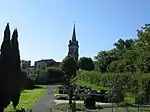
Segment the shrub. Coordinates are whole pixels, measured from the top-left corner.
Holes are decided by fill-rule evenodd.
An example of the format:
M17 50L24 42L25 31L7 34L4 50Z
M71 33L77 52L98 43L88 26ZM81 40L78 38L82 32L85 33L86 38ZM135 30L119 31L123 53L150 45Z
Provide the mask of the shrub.
M63 94L63 90L61 89L59 89L59 94Z
M64 74L61 68L52 67L48 67L46 70L46 72L49 83L52 82L52 83L55 82L63 82L64 80Z
M29 89L34 87L36 83L35 84L36 78L34 75L30 75L28 76L27 77L26 82L26 86L24 86L28 89L29 87Z
M84 104L85 108L91 109L95 109L96 107L96 102L93 98L89 96L89 97L84 100Z

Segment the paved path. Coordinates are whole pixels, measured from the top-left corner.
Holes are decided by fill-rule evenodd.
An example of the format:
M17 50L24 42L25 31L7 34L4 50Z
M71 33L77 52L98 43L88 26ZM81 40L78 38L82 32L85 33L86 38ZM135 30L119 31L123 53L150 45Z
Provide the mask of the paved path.
M54 90L55 86L51 85L48 85L46 89L46 92L45 93L37 103L32 109L32 112L62 112L57 110L56 110L53 108L55 104L54 99ZM52 111L49 110L53 109L52 110Z

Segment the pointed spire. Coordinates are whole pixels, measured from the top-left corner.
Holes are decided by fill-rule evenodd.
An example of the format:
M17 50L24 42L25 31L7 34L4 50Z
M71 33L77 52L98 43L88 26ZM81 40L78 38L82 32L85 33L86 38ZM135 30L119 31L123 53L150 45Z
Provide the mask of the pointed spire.
M75 26L75 22L74 25L72 37L72 41L76 41L76 37Z

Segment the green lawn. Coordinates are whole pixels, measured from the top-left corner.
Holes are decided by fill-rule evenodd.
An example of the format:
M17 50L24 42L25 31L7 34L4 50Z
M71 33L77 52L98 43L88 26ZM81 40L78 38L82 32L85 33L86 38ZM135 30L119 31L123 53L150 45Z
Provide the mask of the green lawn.
M75 83L78 85L89 87L90 87L95 90L108 89L107 87L101 87L95 84L91 84L85 81L78 80L77 79Z
M68 103L62 103L55 105L55 107L54 108L58 110L64 111L68 111L68 110L70 107ZM83 104L76 104L76 109L79 111L83 110Z
M40 97L44 94L46 86L41 86L41 88L39 88L31 90L26 90L22 91L20 99L20 103L18 104L17 109L23 108L27 109L28 108L32 108L32 107L37 101L37 99L38 101ZM14 112L12 104L10 104L5 110L5 112Z

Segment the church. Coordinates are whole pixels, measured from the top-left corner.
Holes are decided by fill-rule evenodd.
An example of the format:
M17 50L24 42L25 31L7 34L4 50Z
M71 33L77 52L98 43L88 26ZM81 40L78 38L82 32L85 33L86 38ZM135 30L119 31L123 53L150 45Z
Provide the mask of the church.
M74 57L72 58L76 61L78 61L79 53L79 44L76 38L76 36L75 23L73 29L72 39L70 41L69 39L68 51L68 55L72 57Z
M29 74L32 74L34 71L34 73L40 70L41 69L45 69L47 67L52 67L50 66L57 67L58 67L60 63L61 62L56 62L55 60L51 59L43 59L41 60L35 61L35 62L34 66L32 66L28 68ZM68 50L68 54L67 55L71 56L76 61L78 61L79 55L79 44L76 38L76 34L75 25L74 23L72 36L71 40L69 40Z

